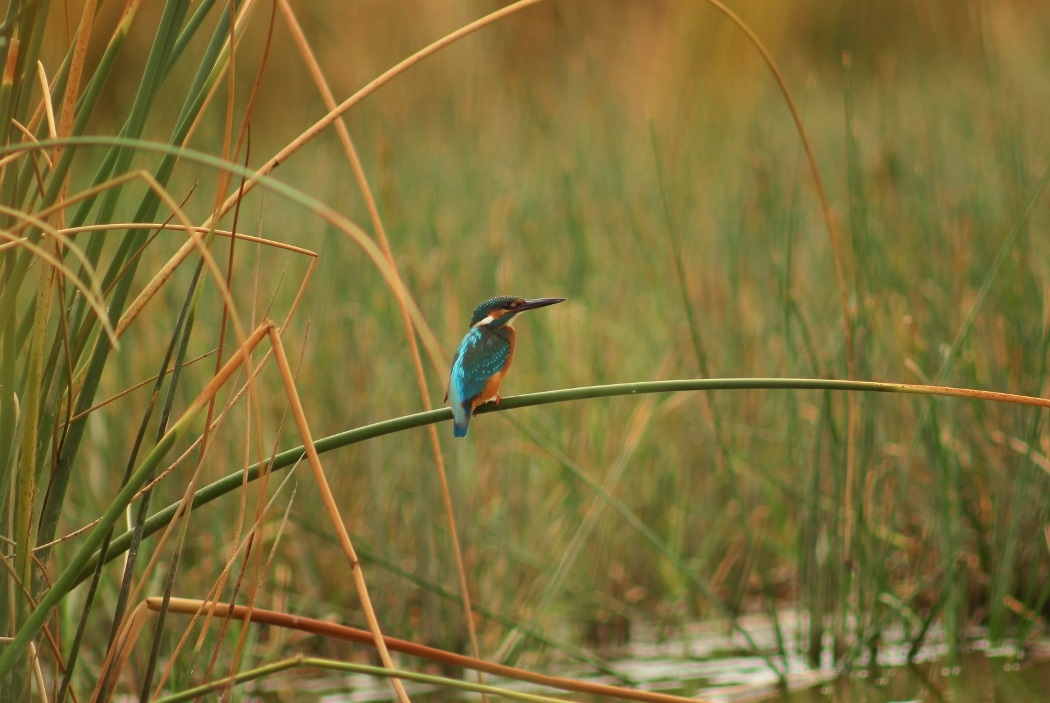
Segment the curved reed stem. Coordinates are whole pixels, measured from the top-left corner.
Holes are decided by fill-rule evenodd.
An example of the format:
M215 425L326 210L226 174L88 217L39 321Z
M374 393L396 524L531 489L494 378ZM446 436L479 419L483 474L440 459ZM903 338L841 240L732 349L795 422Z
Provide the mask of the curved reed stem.
M687 392L729 390L821 390L893 393L965 398L1050 408L1050 399L991 391L955 387L883 382L796 378L723 378L719 379L691 379L612 384L555 390L503 398L499 405L489 404L479 407L476 414L483 414L562 402L653 393ZM332 435L315 441L312 447L320 454L378 437L453 419L450 408L442 408L385 420ZM194 509L242 487L242 481L256 481L266 468L273 471L288 468L306 457L305 447L300 446L275 455L273 461L255 463L245 472L235 472L200 489L194 495L192 504ZM143 538L164 528L177 514L180 505L173 504L151 516L146 522ZM107 554L107 560L115 558L128 548L131 535L127 533L113 540ZM99 555L95 554L83 568L77 582L89 577Z

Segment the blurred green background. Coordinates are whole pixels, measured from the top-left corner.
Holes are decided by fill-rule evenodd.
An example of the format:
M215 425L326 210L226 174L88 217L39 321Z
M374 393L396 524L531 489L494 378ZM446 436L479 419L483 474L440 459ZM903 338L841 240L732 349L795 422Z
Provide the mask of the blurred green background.
M703 376L847 377L843 313L830 241L798 133L772 75L743 33L709 4L617 1L540 3L453 45L401 75L347 114L401 274L449 359L476 304L496 294L568 297L567 303L520 318L518 352L503 395L594 384ZM945 621L955 637L980 624L1000 638L1023 636L1050 611L1050 482L1045 412L1008 405L902 396L858 395L853 484L847 488L847 396L813 392L758 391L617 399L544 406L477 418L466 441L452 441L450 424L439 427L476 606L563 640L609 647L639 619L674 627L701 617L796 606L814 615L805 643L814 657L824 634L857 625L866 635L897 624L917 638L924 623ZM1050 160L1050 6L1039 1L746 2L731 5L776 58L803 118L840 229L857 379L956 385L1045 397L1050 317L1050 196L1036 187ZM255 191L242 204L238 230L313 249L321 259L286 337L313 432L321 436L423 409L396 300L370 261L351 240L278 196ZM389 633L456 649L466 641L435 465L425 430L375 440L322 457L365 565L380 621ZM293 6L338 100L431 41L500 6L491 2L294 2ZM260 600L272 607L359 624L356 594L308 474L301 473L287 528ZM251 124L249 165L258 166L326 112L278 12ZM83 464L61 533L92 519L116 489L147 391L137 391L91 417ZM273 176L341 211L371 232L363 200L334 132L329 129L275 171ZM153 374L191 273L187 264L129 332L97 395L107 397ZM235 299L281 320L307 268L303 257L237 244ZM195 512L174 593L202 595L232 554L229 534L236 498ZM161 5L144 5L89 131L114 135L132 99ZM237 50L234 115L241 119L264 55L270 7L259 5ZM184 162L169 186L190 215L201 223L214 205L215 173ZM205 482L254 462L240 412L204 464ZM191 49L164 85L145 135L165 140L194 69ZM277 436L284 400L273 369L264 374L265 447L298 445L290 424ZM677 566L575 476L581 471L642 520L677 558ZM207 286L190 356L215 348L219 311L213 286ZM226 84L188 146L219 154ZM41 60L54 67L68 48L70 11L52 11ZM506 655L508 627L479 617L482 656ZM166 233L145 254L140 287L184 239ZM178 500L192 468L179 467L158 487L157 507ZM179 392L189 402L210 378L211 361L188 369ZM441 400L448 370L427 365L429 396ZM992 265L1034 196L1034 206L999 269ZM121 8L110 2L95 23L101 37ZM74 191L94 173L87 159L73 170ZM594 531L576 532L594 509Z

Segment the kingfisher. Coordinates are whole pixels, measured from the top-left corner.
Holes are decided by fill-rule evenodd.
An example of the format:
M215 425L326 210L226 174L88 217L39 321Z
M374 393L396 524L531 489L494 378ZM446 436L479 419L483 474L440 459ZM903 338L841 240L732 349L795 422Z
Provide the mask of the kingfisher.
M444 400L450 400L454 419L454 437L466 437L471 416L478 406L491 401L500 402L499 387L513 359L516 335L511 323L515 316L522 312L563 302L565 298L539 298L529 300L512 296L498 296L483 302L474 309L470 321L470 329L458 347L451 370L449 387Z

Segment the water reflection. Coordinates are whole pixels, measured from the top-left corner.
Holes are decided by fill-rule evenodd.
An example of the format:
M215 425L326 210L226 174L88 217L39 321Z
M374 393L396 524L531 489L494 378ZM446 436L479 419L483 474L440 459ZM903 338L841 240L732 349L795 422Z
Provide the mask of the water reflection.
M985 640L975 639L957 667L950 669L943 664L947 648L934 631L912 665L907 663L907 644L881 646L873 666L864 660L861 669L838 676L830 660L814 670L794 647L797 637L787 637L788 658L772 657L773 665L787 669L789 690L784 693L766 658L747 653L740 635L727 632L725 626L701 624L669 637L652 630L642 630L621 658L613 660L614 668L627 674L638 686L726 703L765 701L772 703L990 703L1044 703L1050 700L1050 645L1031 647L1026 654L1012 647L990 648ZM774 652L772 628L757 619L744 623L749 633L763 651ZM788 634L794 630L789 619L781 622Z
M698 624L672 630L634 627L632 642L622 646L616 656L607 656L606 661L617 674L640 688L724 703L940 703L1045 703L1050 700L1050 641L1021 652L1012 647L990 648L987 642L976 638L953 671L944 666L946 648L934 630L912 664L907 663L908 644L881 646L873 665L865 662L857 670L839 675L829 658L814 670L797 650L799 628L789 615L779 622L788 652L787 658L767 654L776 650L774 630L761 618L743 618L741 622L764 655L753 654L742 637L721 624ZM273 700L323 700L327 703L363 703L392 700L389 685L362 675L346 677L314 679L316 698L309 698L308 687L298 682L293 699L284 699L279 693ZM409 684L412 701L431 703L479 699L450 691ZM545 663L544 673L611 684L622 683L609 676L596 677L592 672ZM560 692L487 675L485 683L509 689L565 696ZM770 664L788 671L788 691L784 690ZM262 693L277 682L262 682L254 693ZM572 700L598 700L572 695Z

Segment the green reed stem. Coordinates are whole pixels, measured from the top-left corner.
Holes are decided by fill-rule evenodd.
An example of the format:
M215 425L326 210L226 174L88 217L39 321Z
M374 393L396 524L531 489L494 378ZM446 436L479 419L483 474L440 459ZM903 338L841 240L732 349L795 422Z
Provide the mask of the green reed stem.
M824 379L780 378L728 378L724 379L692 379L627 383L571 388L503 398L498 405L488 404L478 408L477 415L562 402L653 393L729 390L821 390L874 392L973 398L1044 407L1050 407L1050 400L1025 396L947 387L894 383ZM453 419L449 407L389 419L315 440L314 446L319 454L379 437ZM276 454L272 460L253 464L245 472L237 471L194 492L192 504L194 509L240 488L243 481L256 481L266 469L274 471L288 468L305 457L305 448L301 446ZM143 537L154 534L172 521L179 510L178 504L172 504L150 517L144 526ZM111 542L107 559L114 558L125 551L130 544L131 534L125 533ZM83 565L75 584L89 577L97 559L96 555Z
M173 695L155 699L155 703L177 703L194 699L212 692L225 690L233 685L261 678L296 668L306 668L358 673L387 678L393 677L463 691L486 693L502 697L534 703L564 703L561 699L526 693L498 687L473 683L466 681L402 670L392 670L379 667L308 657L299 656L241 672L233 676L217 679L208 683Z

